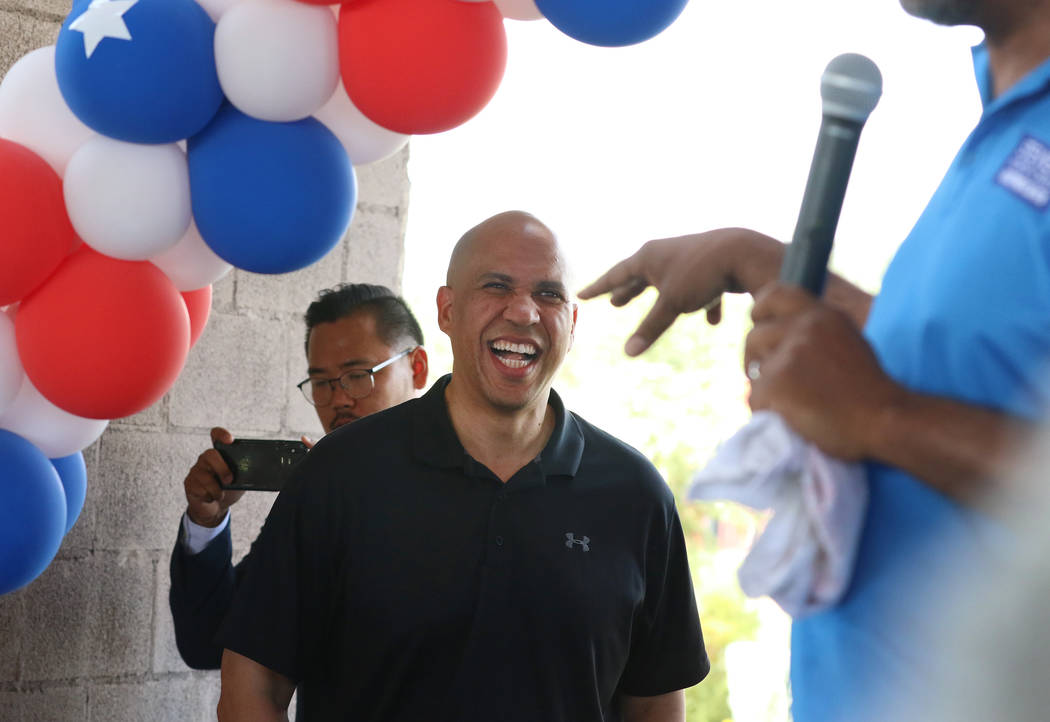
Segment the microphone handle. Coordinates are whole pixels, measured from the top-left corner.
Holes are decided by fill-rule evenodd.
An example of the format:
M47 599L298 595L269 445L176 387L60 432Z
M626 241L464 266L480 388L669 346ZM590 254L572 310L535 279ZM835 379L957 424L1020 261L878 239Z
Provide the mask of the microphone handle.
M787 247L781 267L780 280L799 286L818 296L822 294L825 282L827 266L841 209L863 124L852 121L823 116L818 140L792 241Z

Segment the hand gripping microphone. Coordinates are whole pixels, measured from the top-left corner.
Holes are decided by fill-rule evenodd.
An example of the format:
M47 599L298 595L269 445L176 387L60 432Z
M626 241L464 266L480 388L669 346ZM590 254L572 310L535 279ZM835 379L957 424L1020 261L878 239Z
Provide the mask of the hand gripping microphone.
M798 219L792 241L787 247L781 268L780 280L800 286L818 296L823 292L827 264L848 181L863 125L881 97L882 79L877 66L866 57L856 54L844 54L832 59L821 78L822 121Z

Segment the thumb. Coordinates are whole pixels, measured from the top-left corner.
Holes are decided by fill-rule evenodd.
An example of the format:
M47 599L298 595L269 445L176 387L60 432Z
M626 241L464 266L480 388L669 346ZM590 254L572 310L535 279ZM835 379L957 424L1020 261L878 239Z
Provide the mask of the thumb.
M317 443L305 435L301 435L300 439L305 446L309 449L312 449L315 443Z

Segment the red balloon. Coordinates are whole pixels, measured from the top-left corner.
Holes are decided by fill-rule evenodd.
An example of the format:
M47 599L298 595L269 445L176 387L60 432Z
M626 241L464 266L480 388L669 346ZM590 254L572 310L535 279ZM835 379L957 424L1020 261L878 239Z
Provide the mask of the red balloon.
M377 124L403 134L438 133L462 124L482 109L494 95L505 72L507 44L502 15L492 2L463 2L459 0L366 0L343 4L339 20L340 67L344 85L355 106Z
M205 327L210 314L212 298L212 286L208 285L197 290L181 292L182 297L186 305L189 317L190 329L190 339L189 344L191 348L195 345Z
M113 259L84 246L62 263L49 280L21 303L15 321L16 343L25 372L36 388L55 405L75 415L95 419L115 419L136 413L156 402L172 386L182 368L189 349L190 323L186 305L172 282L154 264Z
M66 211L61 180L49 164L29 149L8 140L0 139L0 226L3 239L0 243L0 307L22 299L43 282L79 243Z

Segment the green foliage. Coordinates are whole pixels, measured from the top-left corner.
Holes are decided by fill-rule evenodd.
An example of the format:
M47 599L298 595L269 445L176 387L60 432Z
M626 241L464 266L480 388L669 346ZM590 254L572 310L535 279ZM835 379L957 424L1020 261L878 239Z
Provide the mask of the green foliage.
M686 691L687 720L691 722L722 722L732 717L728 702L728 687L725 658L725 649L731 642L753 638L758 629L758 615L748 605L733 577L729 580L722 579L710 590L703 588L704 579L710 579L711 560L704 560L702 553L693 548L691 555L694 577L701 614L705 643L712 665L710 674L704 682Z

